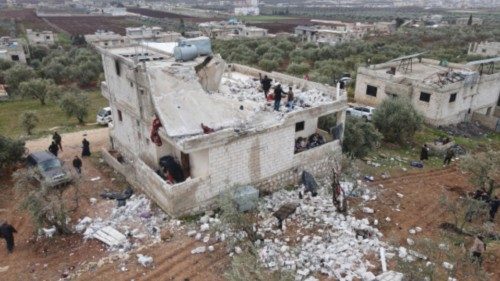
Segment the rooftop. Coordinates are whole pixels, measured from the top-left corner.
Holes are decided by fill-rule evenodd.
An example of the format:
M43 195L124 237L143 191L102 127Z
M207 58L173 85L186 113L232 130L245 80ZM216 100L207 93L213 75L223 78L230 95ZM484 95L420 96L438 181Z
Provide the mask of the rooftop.
M130 64L142 62L150 82L150 88L155 109L169 137L177 139L190 138L203 135L201 123L213 129L217 132L225 130L238 131L261 130L283 123L287 116L328 104L336 102L336 88L277 73L266 73L274 80L280 82L285 92L292 86L296 102L295 108L290 110L286 109L284 97L280 112L273 111L271 102L266 101L263 93L260 89L260 82L258 78L259 71L255 69L237 65L228 65L216 54L207 64L206 57L198 57L192 61L182 62L176 61L172 54L177 43L149 43L141 46L106 49ZM195 68L204 63L205 67L197 73Z

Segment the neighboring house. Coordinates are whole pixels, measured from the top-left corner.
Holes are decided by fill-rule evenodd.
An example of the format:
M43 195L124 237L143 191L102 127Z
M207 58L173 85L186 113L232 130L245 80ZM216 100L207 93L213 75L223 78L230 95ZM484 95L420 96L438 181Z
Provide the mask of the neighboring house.
M30 29L27 29L26 32L28 43L34 45L53 45L55 42L55 36L53 32L51 31L44 31L38 32L40 31L34 31Z
M456 25L464 26L469 25L469 21L470 17L463 17L465 18L460 18L456 19ZM483 24L483 19L475 17L472 18L472 24L470 25L476 25L478 26Z
M307 26L297 26L295 29L295 34L304 41L314 43L321 43L333 45L351 41L357 39L361 39L370 32L375 31L375 24L358 23L347 23L339 21L315 20L310 21L315 25ZM379 27L381 31L388 30L388 28L383 28L381 24Z
M435 125L445 125L470 120L472 113L487 115L492 115L500 94L500 73L494 73L494 63L500 61L500 58L469 63L464 65L419 58L419 54L411 56L404 57L385 63L358 68L356 79L355 98L356 102L376 106L386 98L395 98L404 97L409 98L416 109L422 113L427 123Z
M176 32L164 32L161 27L150 27L143 26L139 27L126 27L126 33L125 37L132 43L151 42L174 42L178 40L181 36L181 34Z
M112 112L113 124L110 128L111 151L102 151L106 161L125 176L130 183L145 192L163 209L171 215L178 216L194 213L211 208L220 194L237 186L252 185L262 190L272 191L297 182L304 169L316 175L325 175L331 172L332 156L340 154L347 103L347 95L333 87L274 72L268 73L242 65L228 64L218 55L195 57L182 62L172 56L189 56L192 45L178 51L172 43L144 43L141 47L96 48L101 53L106 82L102 82L102 94L109 102ZM297 103L293 109L287 110L283 104L280 112L275 112L265 99L264 94L260 89L259 73L282 83L285 90L293 84ZM160 160L167 156L173 157L186 180L170 183L157 174ZM332 114L337 122L326 131L318 128L320 117L332 118ZM315 132L326 142L318 147L303 146ZM296 148L297 144L301 145L300 153Z
M130 44L129 39L119 34L114 33L113 31L98 30L93 34L89 34L84 36L86 42L93 46L97 46L105 48L111 47L124 46Z
M468 54L470 55L491 56L500 56L500 42L490 42L486 41L484 42L474 43L470 43L469 45Z
M16 62L26 63L26 56L24 47L17 39L13 39L9 37L1 37L0 40L0 59Z
M199 27L203 34L205 36L216 39L223 39L246 38L256 38L265 37L269 35L267 29L251 26L247 26L240 22L235 19L231 19L227 21L214 22L210 22L200 23Z
M234 3L235 7L234 10L234 14L237 16L246 16L250 15L252 16L256 16L260 14L259 4L259 0L235 0Z

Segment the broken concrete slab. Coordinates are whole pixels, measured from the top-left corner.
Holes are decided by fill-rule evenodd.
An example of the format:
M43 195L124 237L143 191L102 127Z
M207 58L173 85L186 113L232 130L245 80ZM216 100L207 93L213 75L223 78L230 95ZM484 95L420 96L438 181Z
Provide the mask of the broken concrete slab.
M111 247L117 247L123 245L127 242L127 240L126 236L121 233L114 228L110 226L107 226L100 229L93 234L93 238L94 238L106 244Z
M388 271L381 274L376 277L375 281L402 281L404 276L403 274L398 272L392 271Z

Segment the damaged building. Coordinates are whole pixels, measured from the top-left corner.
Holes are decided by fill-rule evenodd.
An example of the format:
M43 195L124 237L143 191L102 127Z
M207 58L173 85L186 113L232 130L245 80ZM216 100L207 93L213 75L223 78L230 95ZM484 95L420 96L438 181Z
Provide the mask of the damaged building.
M28 43L32 45L51 45L55 44L55 36L53 32L48 30L42 31L35 31L31 29L27 29L26 31L26 35L28 40Z
M123 36L112 31L98 30L93 34L85 35L85 41L95 47L101 47L106 48L111 47L128 46L132 44L139 44L145 42L175 42L181 38L181 34L176 32L164 32L161 27L150 27L142 26L140 27L127 27L125 30L125 35Z
M213 206L220 194L236 186L251 185L262 190L272 191L287 185L297 183L303 169L317 176L330 172L331 157L341 153L341 142L347 105L347 95L338 88L328 86L274 72L268 73L246 66L226 63L219 55L212 55L209 38L193 38L180 43L150 43L139 46L108 48L96 48L101 52L106 81L102 83L102 93L109 101L114 121L110 128L111 149L102 152L106 161L125 176L128 182L145 192L167 213L177 216L195 213ZM295 94L295 103L293 107L282 106L280 111L275 111L260 89L259 74L267 75L286 90L292 86Z
M447 125L471 120L473 113L488 116L492 116L499 101L500 89L500 73L495 72L495 63L500 62L499 58L470 62L466 64L458 64L422 58L422 53L399 58L385 63L358 68L356 80L355 95L356 102L376 106L386 98L393 98L404 97L409 98L416 109L422 113L427 123L434 125Z
M1 37L0 40L0 59L16 62L26 63L27 61L26 51L23 45L16 39L15 39L8 37Z
M198 25L201 32L206 36L210 38L217 39L224 39L247 38L260 38L268 36L268 31L269 30L253 26L247 26L241 22L236 19L232 18L227 21L214 21L201 23Z

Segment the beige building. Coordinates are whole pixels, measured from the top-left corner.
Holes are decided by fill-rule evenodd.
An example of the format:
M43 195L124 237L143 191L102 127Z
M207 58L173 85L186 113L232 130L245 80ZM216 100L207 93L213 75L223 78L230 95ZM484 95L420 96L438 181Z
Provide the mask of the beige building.
M27 62L26 57L27 59L26 52L24 48L24 47L17 39L13 39L9 37L1 37L0 40L0 59L6 60L9 61L25 63Z
M265 29L253 26L247 26L240 22L234 19L232 19L228 21L223 21L217 22L217 21L201 23L199 24L199 28L203 35L215 39L223 39L246 38L256 38L267 37L269 32Z
M470 43L469 45L468 54L470 55L491 56L500 56L500 42L489 42L485 41L485 42L474 43Z
M55 36L53 32L51 31L34 31L30 29L27 29L26 32L28 43L34 45L51 45L55 44Z
M86 42L93 46L97 46L105 48L112 47L124 46L130 44L130 42L128 38L119 34L114 33L113 31L98 30L93 34L89 34L84 36Z
M307 42L328 44L333 45L351 41L357 39L361 39L367 35L368 33L376 30L374 24L362 23L359 22L355 23L347 23L339 21L317 20L310 20L315 25L307 26L297 26L295 29L295 35ZM387 30L390 28L380 25L379 27L381 31Z
M464 65L443 62L427 59L420 59L416 55L401 58L386 63L358 68L356 79L355 98L356 102L376 106L386 98L409 98L416 109L422 113L427 123L435 125L445 125L470 120L473 113L481 114L489 116L493 114L500 95L500 73L494 73L493 63L500 61L500 57L495 60L472 62Z
M180 62L173 57L189 54L191 46L176 47L173 43L154 43L135 47L99 48L102 58L106 81L102 83L102 93L109 101L114 121L110 129L111 149L103 152L106 161L123 174L131 184L147 193L160 207L170 214L177 216L194 213L210 208L215 202L218 195L237 186L250 184L262 190L270 191L297 182L302 170L307 170L316 175L328 173L331 156L340 153L347 102L346 94L335 88L278 73L266 73L253 68L236 64L227 64L217 55L197 57ZM283 84L284 90L293 85L297 102L293 108L282 106L279 112L273 111L259 88L259 72ZM156 173L165 157L175 160L184 177L179 180L171 180L162 172ZM325 130L318 127L318 118L336 116L337 123ZM313 135L322 140L321 144L309 139Z
M164 32L161 27L149 27L143 26L141 27L127 27L125 31L126 31L126 36L130 43L153 42L174 42L178 40L181 36L181 34L176 32Z

